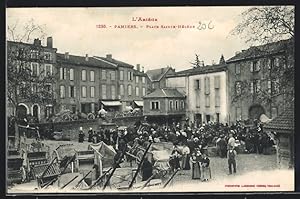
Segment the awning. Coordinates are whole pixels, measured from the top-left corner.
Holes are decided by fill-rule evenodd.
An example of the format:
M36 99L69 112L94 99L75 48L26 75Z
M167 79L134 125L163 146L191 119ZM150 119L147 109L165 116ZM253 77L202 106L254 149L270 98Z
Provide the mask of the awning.
M134 102L137 106L142 107L144 106L144 102L142 101L134 101Z
M121 106L122 105L120 101L101 101L101 103L105 106Z

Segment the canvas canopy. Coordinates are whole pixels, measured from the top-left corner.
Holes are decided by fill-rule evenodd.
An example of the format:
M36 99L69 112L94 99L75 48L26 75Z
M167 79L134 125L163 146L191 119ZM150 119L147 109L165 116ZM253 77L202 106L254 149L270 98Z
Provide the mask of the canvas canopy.
M95 144L91 144L88 146L88 150L93 150L99 153L96 154L99 154L101 159L102 164L102 168L107 168L111 167L114 161L114 157L116 154L116 153L113 147L105 144L106 143L102 142Z
M265 114L262 114L260 117L260 121L263 123L267 123L271 121L273 119L268 118Z

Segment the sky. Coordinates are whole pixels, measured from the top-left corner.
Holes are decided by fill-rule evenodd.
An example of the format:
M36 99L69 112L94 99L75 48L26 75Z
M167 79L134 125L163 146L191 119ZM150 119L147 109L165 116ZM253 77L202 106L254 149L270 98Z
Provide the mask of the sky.
M236 26L241 16L240 14L249 7L200 7L147 7L91 8L7 8L7 25L11 26L17 23L16 34L24 33L23 24L33 19L35 23L43 26L47 36L53 36L53 46L61 53L69 52L74 55L104 56L111 53L113 58L126 62L133 65L139 64L144 67L145 71L162 67L171 66L178 71L185 69L191 68L191 64L195 59L195 54L198 54L200 59L204 61L205 65L211 65L213 61L218 63L222 53L226 60L233 56L236 52L248 48L244 41L237 37L230 35L230 31ZM187 25L196 27L182 29L162 28L161 25L168 26ZM137 25L138 29L126 28L127 29L114 28L115 25ZM137 17L158 19L156 21L134 21L131 19ZM199 30L199 22L211 28ZM146 25L159 26L160 28L146 28ZM96 25L106 25L107 28L97 28ZM46 38L41 43L46 45Z

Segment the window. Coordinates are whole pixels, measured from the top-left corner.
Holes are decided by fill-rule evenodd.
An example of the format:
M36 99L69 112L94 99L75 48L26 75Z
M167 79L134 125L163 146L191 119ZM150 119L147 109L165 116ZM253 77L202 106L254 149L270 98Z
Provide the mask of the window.
M205 97L205 105L206 107L210 107L210 97L211 96L207 95Z
M53 68L51 64L45 64L45 74L48 75L52 75L53 73Z
M173 101L171 99L169 102L169 110L173 110Z
M70 70L70 80L73 81L74 79L74 69L72 67Z
M128 80L131 81L133 80L133 73L130 71L128 71Z
M136 96L139 96L139 87L137 87L136 86L135 91Z
M65 86L61 85L60 88L60 98L65 98Z
M200 90L200 80L195 80L195 88L196 90Z
M216 122L219 123L220 117L220 113L216 113Z
M280 92L279 89L279 79L277 78L278 79L274 79L272 82L272 88L273 86L272 90L272 93L276 94Z
M235 74L237 75L241 73L240 64L235 64Z
M151 101L150 105L151 103L151 110L159 110L160 109L159 105L159 101Z
M267 90L268 88L268 93L271 94L272 92L272 84L271 80L268 80L267 83L267 88L268 86Z
M132 86L130 85L128 85L128 95L131 96L132 94Z
M241 120L242 118L242 112L241 107L236 107L236 120Z
M49 52L44 52L44 59L48 61L51 61L52 59L52 54Z
M125 94L124 89L124 85L121 84L120 87L120 95L123 96L124 96L124 92Z
M214 79L215 89L219 89L220 87L220 76L215 76Z
M269 60L268 58L268 69L271 70L272 70L274 63L274 58L270 58Z
M115 75L116 77L115 72L116 71L111 71L110 76L111 80L115 80L116 79Z
M82 81L86 81L86 70L82 70L82 74L81 72L82 78L81 77Z
M146 94L146 90L143 86L142 91L142 95L145 96Z
M95 73L92 69L90 72L90 81L93 82L95 81Z
M210 81L209 77L205 77L204 81L205 79L205 94L209 94L210 92Z
M106 70L102 70L102 77L101 75L102 79L101 77L102 80L106 80Z
M278 113L277 107L272 107L271 110L271 115L272 119L276 117L277 117Z
M139 81L139 76L135 76L135 82L138 83Z
M39 64L37 63L31 63L31 73L33 76L37 76L38 74Z
M32 93L37 93L37 85L36 84L32 84L31 89Z
M39 57L39 51L37 50L31 50L30 54L30 58L33 59L38 59Z
M255 93L259 93L261 88L261 81L259 80L255 80Z
M178 100L176 100L175 103L175 110L178 110L179 109L178 104Z
M145 83L145 77L142 77L142 83Z
M124 79L124 71L122 70L120 70L120 80L123 81Z
M218 90L215 90L215 105L216 107L220 107L220 90L216 89Z
M105 99L107 98L106 91L106 85L102 85L101 89L102 87L102 98Z
M184 106L184 101L182 99L180 103L181 103L181 108L183 111L185 104Z
M62 81L63 77L63 68L60 68L60 78Z
M66 81L67 77L67 68L63 68L63 79L65 79Z
M92 86L90 88L90 97L93 98L95 97L95 88L96 87Z
M111 85L111 95L112 99L115 99L116 97L116 92L115 85Z
M76 95L75 86L69 86L69 97L73 98L77 96Z
M82 97L85 98L86 96L86 86L82 86L81 89Z
M200 108L201 103L200 98L200 93L198 93L200 92L196 93L196 108Z
M260 69L260 65L261 63L260 59L259 61L255 60L257 61L253 61L250 69L251 72L258 72Z
M272 66L279 67L280 65L280 59L281 58L278 57L274 58L274 65Z
M250 91L253 95L254 91L254 82L251 82L250 85Z
M238 80L235 84L235 91L236 95L241 95L242 91L241 86L241 82L239 81Z

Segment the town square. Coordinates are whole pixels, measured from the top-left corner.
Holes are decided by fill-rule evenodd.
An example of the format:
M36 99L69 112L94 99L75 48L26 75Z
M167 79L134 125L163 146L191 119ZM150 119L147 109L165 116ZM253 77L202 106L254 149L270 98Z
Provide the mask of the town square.
M294 187L294 121L294 47L294 6L208 7L167 7L73 8L7 8L6 110L7 172L6 179L7 193L138 192L179 192L292 191Z

